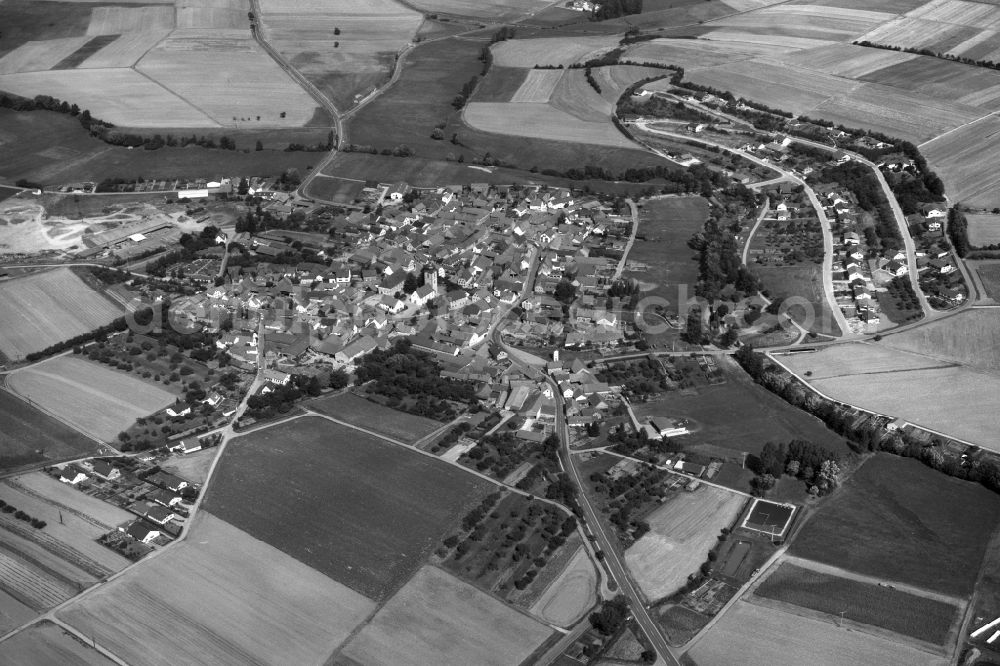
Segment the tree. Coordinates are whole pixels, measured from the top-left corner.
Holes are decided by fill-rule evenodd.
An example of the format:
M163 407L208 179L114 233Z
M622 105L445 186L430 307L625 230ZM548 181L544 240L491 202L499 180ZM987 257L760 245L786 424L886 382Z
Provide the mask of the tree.
M601 633L608 636L615 634L621 627L625 621L628 613L628 603L625 596L619 595L613 599L604 603L599 611L592 613L589 617L592 626Z
M408 273L404 282L403 288L403 292L408 295L414 293L419 287L419 280L416 275L412 273Z
M262 151L263 149L263 145L261 141L257 139L255 146L255 150L258 151ZM241 194L246 194L246 192L241 192ZM241 182L241 187L242 185L242 180Z
M564 304L568 304L572 303L576 296L577 288L573 283L568 280L564 279L557 284L554 293L555 298Z
M350 382L350 376L342 369L335 369L330 376L330 387L337 390L345 388Z

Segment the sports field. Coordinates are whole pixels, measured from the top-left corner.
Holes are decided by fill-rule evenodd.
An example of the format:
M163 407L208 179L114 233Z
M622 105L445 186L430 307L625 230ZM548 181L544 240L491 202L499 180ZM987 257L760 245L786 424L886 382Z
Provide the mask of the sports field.
M745 528L779 536L783 535L796 507L757 499L754 503L752 510L742 524Z
M202 663L243 665L272 663L321 664L374 609L375 603L229 524L203 512L198 514L189 539L59 612L59 619L79 629L129 663L153 664Z
M745 504L746 497L710 486L704 486L693 492L680 492L645 518L651 529L625 552L625 562L647 600L653 602L675 593L707 558L709 550L714 546L722 529L731 527Z
M23 400L5 391L0 391L0 421L4 426L0 431L0 469L9 469L46 460L57 460L96 452L97 442L33 407Z
M848 480L843 489L823 505L803 527L792 543L791 552L795 555L840 567L882 580L896 581L947 594L962 596L971 593L988 539L1000 520L1000 498L980 485L948 477L913 460L880 453L869 460Z
M844 619L885 629L923 641L944 645L958 616L958 608L952 604L888 587L846 578L804 567L788 562L783 562L755 591L755 595L781 601L836 616L845 610Z
M717 664L740 664L746 666L798 666L807 663L818 666L841 666L845 664L878 664L882 666L944 666L949 660L922 651L903 643L899 643L858 631L845 631L834 623L797 615L740 600L736 602L710 630L686 653L699 666L711 666Z
M443 423L419 416L410 414L375 403L352 393L343 394L321 398L306 403L307 408L332 417L350 424L359 426L390 438L411 444L443 426Z
M585 548L581 546L573 556L562 572L545 590L531 608L531 613L556 626L569 627L578 620L597 602L596 590L598 581L597 574Z
M148 415L165 408L176 401L176 396L150 382L143 381L132 375L74 356L60 356L9 374L7 382L10 389L19 395L29 398L31 402L93 437L110 442L134 423L137 418Z
M115 663L105 657L101 653L74 637L67 634L64 629L47 620L33 625L0 643L0 662L22 666L51 666L55 664L64 664L76 666L111 666Z
M439 569L428 565L421 568L413 578L381 608L372 620L343 649L336 664L384 664L422 666L429 664L466 664L515 666L525 661L552 633L548 627Z
M210 511L323 573L373 599L382 600L399 588L416 570L446 532L487 490L486 482L438 460L390 444L319 417L304 417L285 425L263 429L231 441L219 462L205 502Z
M977 246L984 246L996 244L1000 244L1000 215L988 214L966 214L968 225L969 239L972 245Z
M4 313L0 320L0 352L12 359L21 359L29 353L42 350L53 344L91 331L109 323L122 314L122 309L90 288L67 267L0 283L0 312Z

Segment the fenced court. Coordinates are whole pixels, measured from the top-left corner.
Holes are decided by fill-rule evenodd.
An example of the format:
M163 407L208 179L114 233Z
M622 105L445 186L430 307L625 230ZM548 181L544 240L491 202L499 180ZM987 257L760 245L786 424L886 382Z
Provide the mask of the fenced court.
M789 526L796 507L789 504L780 504L759 499L755 499L751 509L741 526L743 528L768 534L775 538L779 538L784 536Z

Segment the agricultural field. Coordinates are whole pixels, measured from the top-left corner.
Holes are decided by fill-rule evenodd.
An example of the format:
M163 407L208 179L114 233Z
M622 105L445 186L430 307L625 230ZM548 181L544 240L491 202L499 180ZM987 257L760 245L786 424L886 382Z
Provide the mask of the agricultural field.
M423 16L409 7L391 0L331 4L316 2L290 2L286 0L262 0L261 5L263 33L274 47L343 111L349 108L379 85L388 80L396 54L412 40L423 20Z
M787 51L799 49L813 48L830 45L833 41L820 33L813 36L798 36L791 34L782 34L777 30L763 30L757 33L753 33L739 28L730 28L724 27L712 28L705 25L706 31L699 31L698 38L714 41L748 44L758 47L765 47L783 49Z
M688 651L687 656L698 666L739 663L748 666L796 666L806 663L822 666L838 666L844 664L877 663L883 666L945 666L947 659L921 651L904 643L899 643L857 631L846 631L832 622L801 616L740 600L736 602L712 628Z
M525 661L553 633L548 627L494 599L485 593L434 567L424 565L410 581L383 606L369 623L333 659L334 664L385 664L422 666L430 663L500 665L515 666Z
M524 80L508 101L518 103L548 103L557 85L567 72L559 69L529 69Z
M775 56L788 50L773 46L730 42L718 42L705 40L660 38L634 44L627 49L626 56L629 60L640 62L654 62L665 65L677 65L686 69L695 68L711 67L764 56Z
M0 662L22 666L50 666L54 664L71 664L75 666L111 666L115 664L95 649L86 645L80 640L52 622L42 621L29 627L0 643Z
M219 462L205 501L209 511L323 573L378 601L397 590L415 571L452 525L486 493L486 483L467 473L432 458L404 449L320 417L304 417L288 424L260 430L231 441Z
M729 359L719 359L727 381L723 384L699 387L696 394L668 393L658 400L633 406L638 418L659 415L692 420L691 433L676 439L687 450L714 455L729 455L738 460L739 452L759 453L766 442L786 442L792 439L805 439L843 455L851 452L846 442L817 419L801 410L793 407L765 389L755 384Z
M463 118L470 126L481 131L510 136L561 141L622 148L628 148L637 146L608 121L584 121L573 115L548 105L533 104L471 102L465 109Z
M327 132L321 129L320 136L301 137L299 131L281 140L281 132L267 133L262 138L267 148L278 146L278 150L253 151L255 138L230 131L240 150L216 150L193 147L181 148L162 148L156 151L130 150L122 146L111 146L89 135L74 117L49 111L18 112L0 108L0 143L3 147L5 160L0 164L0 178L10 181L25 178L45 185L83 180L97 181L110 176L132 177L137 174L160 178L180 178L217 177L219 173L254 173L263 176L277 176L289 168L296 168L302 173L322 158L322 154L283 151L290 141L314 143ZM78 238L51 235L43 230L39 213L36 230L30 233L32 240L37 236L39 247L69 247L78 243ZM24 216L34 222L37 206L20 199L9 202L23 207L29 212ZM21 251L5 240L0 242L0 251ZM190 135L190 130L179 129L176 135ZM8 219L9 213L3 209L0 216ZM275 140L269 140L268 135L275 135Z
M5 391L0 390L0 421L5 425L0 431L0 468L5 470L43 461L55 461L97 452L97 442Z
M1000 244L1000 215L990 214L975 214L967 213L966 218L968 223L969 241L974 246L980 247L997 244Z
M827 501L801 529L791 546L792 554L886 581L895 581L948 595L965 596L971 594L987 544L1000 519L1000 498L980 485L949 477L914 460L879 454L869 460L851 476L841 491Z
M532 614L551 624L564 627L570 626L581 618L597 601L596 591L598 582L597 574L584 546L580 546L563 571L545 590L530 609Z
M960 63L929 57L918 57L879 69L859 78L867 82L884 85L921 94L938 100L951 100L958 104L979 107L986 111L996 110L1000 104L1000 72L987 69L973 67Z
M495 65L505 67L532 68L537 65L546 66L566 66L591 59L616 47L621 39L620 35L596 35L592 36L557 37L530 39L520 39L501 41L491 47Z
M873 345L853 346L847 349L830 349L811 354L782 357L780 362L807 381L819 391L835 400L844 401L867 410L902 418L912 423L990 448L994 447L997 415L990 410L983 410L978 396L987 395L1000 390L1000 375L968 367L953 365L948 356L923 356L904 351L889 351ZM985 349L986 342L971 339L961 343L955 342L953 354L958 358L978 348ZM974 330L979 327L971 321L965 323ZM942 393L941 386L948 386L952 389Z
M506 0L484 3L479 0L419 0L408 3L426 13L438 13L472 17L511 20L526 14L531 14L550 5L546 0Z
M810 111L829 99L848 97L859 84L842 78L784 64L772 64L764 60L751 60L727 64L718 67L693 69L686 74L686 78L696 83L730 91L734 94L762 101L772 106L798 114L812 115Z
M895 350L923 355L976 368L1000 372L1000 312L988 309L977 309L963 312L945 321L939 321L896 334L885 336L880 344Z
M975 271L975 276L981 284L984 292L983 298L989 301L1000 303L1000 262L992 261L971 261L966 263L970 269Z
M0 283L0 310L5 314L0 321L0 352L12 359L21 359L31 352L40 351L54 344L91 331L109 323L122 314L121 308L89 287L67 267Z
M888 50L868 48L850 44L839 43L828 46L798 51L772 58L793 65L849 79L860 79L889 67L920 58L918 55Z
M712 21L709 26L727 28L745 31L750 36L758 34L773 34L795 38L837 41L848 41L893 18L893 14L877 11L815 5L776 4L756 10Z
M671 595L684 585L689 575L696 572L716 543L722 528L731 528L747 500L744 496L710 486L704 486L693 492L679 492L645 518L651 529L625 552L625 561L645 597L652 602Z
M389 438L411 444L442 427L443 423L419 416L410 414L384 406L352 393L344 393L314 400L305 404L307 408L353 425L361 427Z
M118 434L128 429L136 420L165 408L176 401L176 396L152 383L74 356L60 356L9 374L7 379L8 387L17 394L29 398L31 402L91 436L106 442L114 441Z
M676 312L681 299L694 295L694 286L697 282L699 273L697 254L686 244L692 236L703 229L709 215L708 201L700 196L688 197L669 197L644 201L639 209L640 221L635 243L629 253L623 277L638 279L644 296L654 296L668 300L670 312ZM687 292L682 296L681 288L686 286Z
M375 608L375 603L218 518L202 512L195 519L190 538L90 595L58 611L57 618L90 636L128 663L158 664L195 663L231 664L266 663L322 663Z
M799 606L835 616L845 610L844 619L889 630L921 641L944 645L952 632L959 610L955 605L938 600L887 587L859 581L804 567L785 561L754 591L755 595Z
M528 78L532 76L538 76L537 72L544 72L546 76L559 74L559 70L538 70L521 68L505 67L493 65L487 74L480 82L472 98L473 101L488 102L503 102L512 101L512 97L518 92Z
M1000 148L1000 119L992 115L932 140L921 146L921 151L945 183L949 198L969 206L989 208L1000 206L1000 170L996 169L994 158Z

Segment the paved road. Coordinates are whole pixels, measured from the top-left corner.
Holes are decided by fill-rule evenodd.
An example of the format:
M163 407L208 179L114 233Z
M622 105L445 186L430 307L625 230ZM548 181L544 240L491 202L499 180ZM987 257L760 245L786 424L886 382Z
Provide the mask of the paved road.
M845 337L850 337L851 333L843 313L837 303L834 293L832 277L833 245L832 231L824 210L815 193L802 179L793 173L780 168L754 154L719 143L699 138L700 142L713 146L779 173L782 179L801 185L814 208L819 219L824 241L824 258L822 274L825 296L830 310ZM636 122L635 125L648 132L680 140L691 140L690 136L649 127L646 122Z

